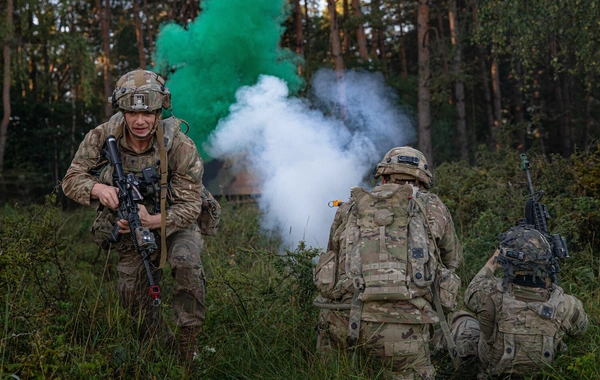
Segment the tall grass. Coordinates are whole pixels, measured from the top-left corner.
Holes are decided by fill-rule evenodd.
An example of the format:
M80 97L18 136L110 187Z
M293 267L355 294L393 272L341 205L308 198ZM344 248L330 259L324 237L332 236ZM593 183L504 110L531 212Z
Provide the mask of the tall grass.
M382 379L381 370L367 358L343 353L323 363L315 352L317 311L311 303L315 293L312 284L313 258L321 252L302 243L292 251L279 252L279 241L260 231L256 205L223 202L223 216L219 236L206 238L202 259L207 276L206 321L199 339L199 358L192 367L179 361L177 355L158 338L140 343L135 334L135 326L120 305L117 290L116 253L97 250L88 232L95 213L85 207L66 214L54 205L54 197L49 195L46 206L5 206L0 212L0 379L79 379ZM565 290L581 299L590 317L590 328L585 336L576 340L567 339L568 349L559 355L553 367L544 369L532 379L600 379L598 359L600 343L599 313L599 265L597 233L600 227L598 212L598 180L587 168L600 166L597 152L577 155L572 159L531 157L535 186L546 191L545 202L553 215L549 229L565 234L572 256L563 263L560 281ZM495 155L481 154L477 168L448 163L436 169L436 190L450 208L465 251L465 262L461 270L464 287L494 251L498 234L512 225L522 214L527 191L524 173L519 171L518 152L504 151ZM433 358L440 379L475 379L475 365L454 371L446 353L436 353ZM163 310L168 318L172 282L167 269L163 276Z

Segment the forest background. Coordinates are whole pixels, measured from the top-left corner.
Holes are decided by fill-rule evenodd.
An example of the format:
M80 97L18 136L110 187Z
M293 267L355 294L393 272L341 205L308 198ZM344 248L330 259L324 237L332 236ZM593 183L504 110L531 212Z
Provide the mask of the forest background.
M339 80L353 72L378 74L392 91L391 96L416 130L415 138L406 142L422 150L436 171L435 188L451 210L467 256L461 274L464 287L493 251L498 234L520 218L530 189L519 165L518 153L529 153L536 189L543 189L551 214L550 229L566 236L572 257L564 263L560 284L583 301L591 320L590 332L580 341L572 343L553 368L543 369L539 378L597 378L600 374L598 359L599 262L598 251L600 168L598 86L600 27L600 1L535 1L511 0L423 1L382 0L274 1L150 1L39 1L5 0L0 29L3 45L3 116L0 126L0 279L3 291L0 342L0 375L22 378L149 378L179 378L189 373L160 344L140 346L132 336L115 294L115 258L95 249L88 234L94 211L75 207L62 196L58 185L85 133L112 115L107 100L119 75L138 66L156 70L177 88L177 75L193 66L190 59L177 63L176 51L189 47L200 16L223 5L231 12L215 18L217 24L244 14L266 14L279 25L276 41L269 35L260 41L277 45L277 55L265 47L270 66L253 65L252 54L238 67L254 67L253 71L234 71L235 80L215 102L214 112L200 115L208 129L197 137L204 140L227 113L238 87L255 84L262 73L284 78L293 96L310 96L313 76L323 68L330 68ZM208 238L203 256L208 276L208 315L202 342L201 370L205 378L377 378L380 374L365 361L341 356L335 363L321 364L314 352L316 311L312 306L312 260L321 250L303 243L284 251L289 260L282 260L279 237L263 233L260 208L222 198L224 217L219 237ZM460 378L474 374L451 370L446 356L437 354L435 364L444 378ZM235 62L244 51L233 43L218 52L225 62ZM213 39L226 40L228 36L252 35L256 30L237 30L228 24ZM345 110L332 106L323 111L344 121ZM160 46L161 31L182 39ZM262 44L253 44L246 51L260 51ZM202 152L207 164L213 158Z

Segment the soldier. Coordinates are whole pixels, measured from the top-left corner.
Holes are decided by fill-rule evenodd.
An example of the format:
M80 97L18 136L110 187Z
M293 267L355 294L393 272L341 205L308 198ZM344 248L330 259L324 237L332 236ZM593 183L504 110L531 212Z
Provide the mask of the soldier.
M552 363L558 351L566 347L562 340L565 334L572 337L581 335L587 330L588 320L581 302L575 297L564 293L561 287L549 280L555 276L558 267L547 238L531 226L517 226L499 236L499 247L473 279L465 292L465 306L477 315L477 319L465 312L459 312L452 322L452 335L462 357L477 357L480 364L479 378L483 379L489 376L510 375L529 375ZM502 278L496 278L493 273L501 267L503 272Z
M314 280L321 294L313 303L321 309L318 325L318 349L324 358L331 349L361 349L382 364L386 378L397 379L433 379L435 371L431 362L428 344L434 324L445 318L441 309L433 310L436 297L446 312L455 308L460 280L454 271L462 264L462 250L448 209L436 195L427 191L432 186L432 175L423 154L410 146L391 149L376 167L375 178L382 178L381 183L370 192L360 187L351 188L351 200L342 204L336 214L331 228L327 251L321 257L315 269Z
M203 164L195 145L180 129L181 120L174 117L161 120L161 108L170 108L170 93L161 77L151 71L135 70L124 75L118 80L110 102L118 112L107 122L88 132L81 144L62 183L63 193L79 203L97 208L97 216L92 228L96 243L106 249L115 248L118 252L118 289L123 307L129 309L142 340L158 334L169 344L176 344L174 334L163 320L159 309L148 295L149 279L140 256L134 247L127 220L120 219L115 210L119 207L118 188L114 186L113 169L102 153L107 137L114 134L125 174L132 173L140 179L140 191L144 197L139 206L139 215L142 226L151 229L157 237L158 248L150 258L155 267L152 273L157 285L160 280L164 263L168 260L175 283L170 304L174 310L174 322L180 333L178 345L180 354L186 360L193 359L196 350L198 330L205 318L205 276L200 256L203 240L196 222L201 212L201 200ZM109 237L115 222L122 237L113 243ZM149 171L152 176L143 176Z

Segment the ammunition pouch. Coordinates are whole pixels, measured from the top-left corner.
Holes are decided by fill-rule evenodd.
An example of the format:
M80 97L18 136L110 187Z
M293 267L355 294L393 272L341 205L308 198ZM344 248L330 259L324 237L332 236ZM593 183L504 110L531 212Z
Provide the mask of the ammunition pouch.
M436 278L437 286L441 305L444 313L448 313L454 311L457 305L457 299L461 282L460 277L456 274L454 270L446 268L441 263L438 267Z
M220 221L221 207L219 203L207 189L203 185L201 194L202 204L202 210L197 222L200 228L202 235L211 236L216 236Z

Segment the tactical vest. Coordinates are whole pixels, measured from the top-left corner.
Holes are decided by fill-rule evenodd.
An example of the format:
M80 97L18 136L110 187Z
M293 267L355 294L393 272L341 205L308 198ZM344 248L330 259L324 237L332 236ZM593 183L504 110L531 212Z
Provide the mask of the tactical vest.
M346 256L347 272L357 288L364 288L359 297L361 301L384 301L407 300L423 296L431 292L430 286L434 280L437 261L434 253L430 251L426 217L413 196L413 189L411 185L386 184L375 187L371 193L360 187L350 189L355 203L353 213L350 217L346 243Z
M138 178L142 178L142 171L147 168L154 167L156 175L157 184L160 184L160 153L156 142L155 141L153 152L149 152L141 155L129 153L119 148L119 152L123 168L125 174L132 173ZM181 121L175 117L171 117L160 121L163 129L165 144L165 148L168 153L172 146L175 134L180 130ZM110 135L114 135L119 143L124 138L123 131L125 127L124 122L124 116L119 112L111 117L108 122L108 126L104 140ZM154 189L146 189L141 189L144 200L142 203L153 208L155 212L161 212L155 208L160 194ZM114 170L113 166L107 164L106 159L101 165L98 177L104 183L114 185L113 176Z
M497 323L499 332L503 334L503 356L490 373L498 375L505 372L507 368L518 366L529 366L533 364L552 363L558 342L554 339L560 328L561 322L558 315L558 307L564 300L564 294L561 288L555 288L547 302L526 302L516 299L512 291L504 291L502 303L497 309Z

